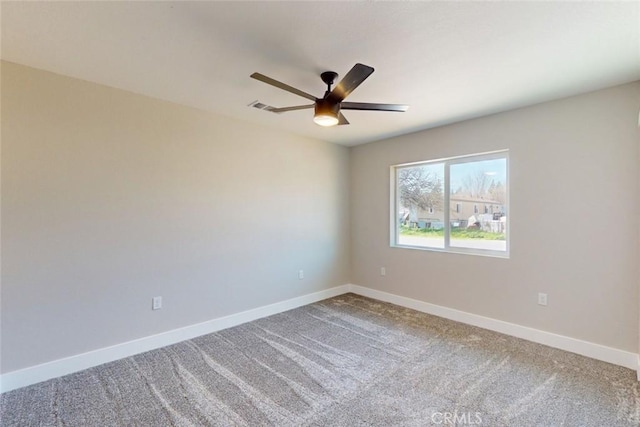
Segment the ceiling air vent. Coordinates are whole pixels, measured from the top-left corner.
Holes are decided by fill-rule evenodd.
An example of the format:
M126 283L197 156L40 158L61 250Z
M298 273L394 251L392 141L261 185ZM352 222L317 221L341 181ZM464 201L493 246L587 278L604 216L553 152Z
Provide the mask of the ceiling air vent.
M249 104L248 105L248 106L263 110L268 110L273 107L271 107L256 100Z

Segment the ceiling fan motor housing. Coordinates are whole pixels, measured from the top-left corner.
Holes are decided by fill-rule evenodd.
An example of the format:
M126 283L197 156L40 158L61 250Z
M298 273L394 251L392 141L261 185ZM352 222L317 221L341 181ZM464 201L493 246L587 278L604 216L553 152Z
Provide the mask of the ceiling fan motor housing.
M322 99L317 99L315 106L315 115L324 115L333 116L337 117L340 111L340 103L334 101L329 98Z

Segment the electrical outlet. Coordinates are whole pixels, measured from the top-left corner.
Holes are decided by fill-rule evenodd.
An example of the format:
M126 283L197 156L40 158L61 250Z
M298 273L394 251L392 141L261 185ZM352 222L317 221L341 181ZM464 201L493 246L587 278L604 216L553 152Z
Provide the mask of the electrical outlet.
M305 279L304 278L304 270L299 270L298 272L298 276L299 280Z
M385 267L381 267L380 271L380 275L382 276L386 276L386 269Z
M152 310L158 310L162 308L162 296L152 297Z
M547 306L547 294L545 293L538 293L538 304L543 306Z

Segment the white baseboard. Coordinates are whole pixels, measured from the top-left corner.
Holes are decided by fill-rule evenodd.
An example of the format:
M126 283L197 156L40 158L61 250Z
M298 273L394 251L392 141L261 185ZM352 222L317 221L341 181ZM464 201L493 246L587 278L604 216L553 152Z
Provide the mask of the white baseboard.
M349 292L434 315L502 333L632 369L638 372L638 378L640 382L640 359L638 354L612 348L576 339L465 312L352 284L351 283L223 317L108 347L30 367L0 375L0 393L23 387L159 348L279 313Z
M640 362L638 354L568 337L478 315L449 308L356 285L351 284L348 289L356 294L391 303L426 313L490 330L578 354L598 360L625 367L638 372L638 377L640 381Z
M343 285L325 290L249 310L223 317L154 335L112 346L30 367L0 375L0 393L5 392L86 369L92 367L166 346L272 315L349 292L349 285Z

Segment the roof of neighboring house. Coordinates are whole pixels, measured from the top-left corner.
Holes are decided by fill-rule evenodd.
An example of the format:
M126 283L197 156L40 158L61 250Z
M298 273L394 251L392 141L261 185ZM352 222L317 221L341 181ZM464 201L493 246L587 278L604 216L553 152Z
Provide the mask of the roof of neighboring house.
M453 201L469 202L480 203L486 203L500 205L505 204L501 202L496 200L474 197L467 196L463 195L451 195L450 200Z

